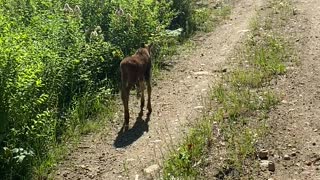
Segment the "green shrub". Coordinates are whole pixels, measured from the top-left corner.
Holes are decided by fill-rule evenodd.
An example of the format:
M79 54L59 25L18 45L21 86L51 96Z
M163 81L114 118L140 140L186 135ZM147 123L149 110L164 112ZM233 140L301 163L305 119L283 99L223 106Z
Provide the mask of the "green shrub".
M60 1L40 0L5 0L0 2L0 144L0 176L5 179L28 179L32 178L33 171L48 173L47 169L54 165L49 163L48 159L54 159L53 150L74 133L84 133L90 131L91 123L99 113L112 111L112 93L118 92L119 80L119 64L122 58L133 53L142 43L156 42L155 64L160 64L165 57L174 53L172 46L176 43L177 37L167 30L169 26L174 27L187 27L193 13L191 1L185 1L181 5L178 1L156 0L134 1L122 0L118 1L110 0L106 1L80 0ZM192 32L186 28L186 33ZM72 10L64 9L69 6ZM76 11L78 6L81 11Z
M176 17L173 20L170 27L172 29L183 28L184 30L184 36L187 37L188 37L193 34L193 33L196 29L196 23L192 18L195 10L194 1L192 0L173 0L173 2L172 6L176 13L177 12L178 13Z
M163 60L175 53L175 44L182 31L184 37L190 36L201 22L197 24L196 16L208 16L208 14L196 14L191 0L143 0L98 1L90 0L61 0L57 1L43 0L5 0L0 2L0 131L0 176L6 179L32 179L32 172L36 171L37 176L45 176L49 169L55 163L50 162L54 157L54 149L75 133L82 133L89 132L95 118L102 112L112 113L112 94L118 92L119 82L119 63L122 58L133 53L143 43L154 42L156 46L153 54L155 67L161 67Z

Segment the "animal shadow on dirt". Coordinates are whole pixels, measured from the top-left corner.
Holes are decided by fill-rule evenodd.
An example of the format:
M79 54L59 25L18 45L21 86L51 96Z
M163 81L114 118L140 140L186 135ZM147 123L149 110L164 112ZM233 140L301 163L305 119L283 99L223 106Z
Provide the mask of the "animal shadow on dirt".
M141 111L136 119L136 121L132 128L126 131L123 131L124 126L121 129L118 133L118 135L115 140L114 143L114 147L119 148L123 148L129 145L130 145L140 138L144 133L149 131L149 127L148 123L150 120L150 113L147 113L147 115L145 119L144 120L142 116L143 114L142 115Z

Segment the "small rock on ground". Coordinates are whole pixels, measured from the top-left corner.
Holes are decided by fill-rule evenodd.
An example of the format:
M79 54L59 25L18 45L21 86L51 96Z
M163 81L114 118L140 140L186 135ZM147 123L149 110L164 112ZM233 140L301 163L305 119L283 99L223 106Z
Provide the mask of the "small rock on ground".
M268 158L268 150L263 149L258 152L258 157L263 160L269 159Z
M270 171L274 172L275 170L275 166L274 162L266 160L262 160L260 163L260 167L265 168L263 169L268 169Z
M286 160L290 160L290 156L286 154L287 155L284 155L283 159Z
M150 174L156 171L160 168L159 165L155 164L153 165L152 165L144 169L144 172L148 174Z

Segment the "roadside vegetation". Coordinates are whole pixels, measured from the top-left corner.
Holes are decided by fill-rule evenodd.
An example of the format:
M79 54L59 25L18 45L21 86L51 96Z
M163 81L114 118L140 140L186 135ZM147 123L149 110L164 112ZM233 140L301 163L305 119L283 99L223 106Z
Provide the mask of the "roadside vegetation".
M248 36L243 43L230 59L232 59L233 66L229 73L224 74L220 82L214 85L209 95L211 99L207 106L208 110L191 131L182 144L168 156L164 163L163 175L164 179L191 179L200 178L235 179L242 177L249 179L256 166L254 159L256 159L257 143L268 131L268 127L267 123L269 111L279 102L279 96L270 87L270 82L277 77L286 73L286 67L296 61L289 39L282 33L288 19L295 13L289 0L269 0L265 6L260 10L256 18L252 21Z
M118 91L119 85L119 64L122 58L133 53L141 44L153 42L156 46L153 60L155 71L162 67L163 59L174 54L177 45L193 35L197 31L207 27L205 20L212 14L204 7L197 7L193 0L147 0L143 1L135 0L131 1L121 0L117 1L111 0L106 1L76 0L67 1L63 0L54 1L48 0L2 0L0 4L0 146L0 178L5 179L43 179L48 174L67 150L67 145L82 134L91 132L106 124L112 117L116 109L114 98Z

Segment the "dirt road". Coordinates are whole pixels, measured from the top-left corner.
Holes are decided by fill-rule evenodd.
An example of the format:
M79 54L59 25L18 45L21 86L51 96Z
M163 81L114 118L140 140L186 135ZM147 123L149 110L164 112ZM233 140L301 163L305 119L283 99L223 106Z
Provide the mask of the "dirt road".
M122 112L119 112L119 125L106 129L107 133L103 133L98 135L89 135L83 138L77 149L67 157L67 160L60 165L56 175L55 179L123 179L127 178L132 179L144 179L151 178L156 179L161 171L161 164L163 157L174 144L177 144L188 130L188 125L193 122L201 115L201 111L203 107L202 97L206 97L206 94L210 87L221 74L215 71L224 65L228 57L233 50L235 46L246 33L251 19L255 16L255 9L260 6L260 1L254 0L238 0L229 19L227 20L213 32L196 38L197 48L186 55L181 55L175 60L176 64L164 77L153 90L152 100L153 108L153 112L150 117L137 118L139 108L138 101L132 96L130 100L136 103L131 103L130 110L131 114L130 125L130 130L124 134L119 133L123 119ZM150 166L154 168L152 173L148 174L142 170Z
M277 88L285 96L280 106L275 111L271 113L270 119L271 123L272 133L266 138L264 147L271 153L270 160L275 162L276 169L274 173L270 172L264 172L256 178L259 179L265 179L272 178L276 180L286 180L291 179L304 180L320 180L320 0L294 0L294 5L297 9L297 19L293 21L289 31L296 33L296 44L299 57L302 65L294 68L287 76L279 78Z

